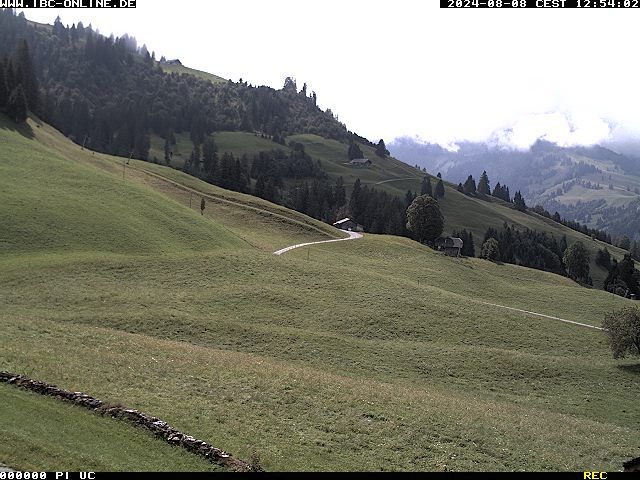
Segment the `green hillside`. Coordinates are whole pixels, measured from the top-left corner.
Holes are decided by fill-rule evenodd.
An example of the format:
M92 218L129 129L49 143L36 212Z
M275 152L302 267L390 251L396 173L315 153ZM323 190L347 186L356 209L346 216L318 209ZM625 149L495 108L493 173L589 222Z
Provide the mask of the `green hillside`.
M8 462L10 466L17 467L29 471L98 471L110 470L131 471L216 471L220 468L181 449L170 446L148 433L107 417L103 417L52 398L44 397L2 384L0 388L0 412L3 440L0 444L0 459Z
M500 229L505 222L521 229L527 228L550 233L559 239L566 234L569 244L578 241L584 242L591 257L591 274L596 288L601 288L608 272L594 262L598 250L605 247L620 260L626 252L621 249L608 245L532 212L524 213L515 210L513 206L493 197L483 199L470 197L459 192L454 184L445 183L445 197L439 201L445 220L445 233L466 229L473 232L477 254L479 254L482 240L488 227ZM404 198L406 191L419 192L424 173L392 157L377 157L372 147L362 146L363 154L374 162L371 167L365 168L348 165L347 156L348 145L313 135L295 135L287 138L287 142L293 141L305 144L305 151L322 163L322 167L334 178L342 176L349 191L356 179L360 178L362 183ZM240 132L221 132L213 135L220 152L232 152L237 156L246 155L250 157L262 150L285 148L257 135ZM177 144L174 148L173 166L181 169L183 159L188 157L194 146L186 134L176 135ZM163 140L157 137L151 143L158 146L156 155L162 155ZM156 168L142 164L141 168Z
M0 232L0 253L37 253L56 254L81 252L123 254L152 254L191 251L203 251L219 248L242 248L244 244L240 238L214 223L204 223L195 212L191 212L151 190L122 180L122 172L126 167L120 166L120 176L106 173L86 164L81 164L30 139L35 131L49 128L32 123L16 132L4 117L0 117L0 185L0 222L4 227Z
M477 179L485 170L495 186L496 181L509 186L512 194L519 190L530 206L541 205L553 214L556 210L564 218L577 221L592 228L607 230L613 236L627 235L632 239L637 236L640 228L637 212L640 201L640 171L637 157L622 155L601 146L581 147L560 147L550 142L539 140L526 151L516 150L477 143L461 142L456 152L446 150L436 144L423 144L405 136L389 144L393 153L405 161L423 166L432 171L441 170L445 177L456 182L464 182L470 173Z
M620 470L622 461L638 454L637 362L612 360L605 336L597 330L508 310L488 304L518 308L597 326L606 312L632 302L604 292L584 289L565 278L511 265L498 265L477 259L450 259L406 238L366 235L364 239L295 250L279 258L270 252L296 242L339 237L339 232L308 217L256 198L216 188L168 167L136 161L123 168L124 160L83 150L46 125L30 122L30 131L17 132L5 124L0 130L3 147L0 216L6 222L0 258L0 368L45 380L67 389L86 391L106 401L134 406L243 459L256 452L266 470ZM20 451L15 432L0 421L0 433L10 440L1 460L16 467L32 465L38 455ZM491 209L505 216L513 211L501 205L457 197L448 190L445 200L467 205L489 217ZM41 420L38 405L23 417L25 432ZM54 455L58 444L45 438L38 447ZM207 198L204 216L199 213L199 198ZM116 462L105 462L104 469L120 469ZM535 216L522 216L521 221L542 222ZM12 408L24 401L10 399Z
M194 76L211 82L215 84L220 83L226 82L226 80L218 76L182 65L176 65L159 62L158 63L164 72L170 73L185 74Z

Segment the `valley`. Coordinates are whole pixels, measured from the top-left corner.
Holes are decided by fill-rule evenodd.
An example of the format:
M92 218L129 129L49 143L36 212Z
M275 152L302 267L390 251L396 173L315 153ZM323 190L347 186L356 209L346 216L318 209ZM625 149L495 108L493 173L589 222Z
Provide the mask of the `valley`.
M194 43L190 27L188 50L165 59L127 34L105 36L88 22L41 24L12 9L0 9L0 368L0 469L23 471L185 472L243 470L274 472L491 472L618 471L640 452L639 359L620 355L640 346L628 332L640 295L638 218L640 179L637 157L594 146L560 147L540 138L528 151L498 149L462 141L457 152L404 139L370 139L348 128L308 84L286 75L282 88L225 79L181 63L200 47L216 60L228 58L218 72L232 72L236 59L259 79L258 68L272 73L285 55L287 68L316 63L340 80L336 90L355 102L367 83L346 64L318 62L312 48L294 57L296 22L277 30L278 15L249 34L234 24L234 34L220 41L229 4L217 6L209 39ZM386 135L414 112L432 129L437 97L422 111L417 93L397 116L395 95L409 89L386 84L380 96L368 96L360 108ZM179 52L179 10L172 11L170 47ZM305 41L329 40L332 35L312 35L315 21L305 27ZM467 123L461 101L446 114ZM241 43L267 27L262 43ZM351 63L363 63L367 52L349 53Z
M2 145L2 217L23 220L3 232L2 282L2 368L145 410L244 459L257 451L266 470L479 470L616 468L634 452L638 420L634 393L638 378L634 363L611 360L604 336L597 331L485 305L493 302L598 326L605 312L630 302L602 291L589 291L558 275L476 259L450 259L408 239L367 234L358 241L317 245L276 256L271 252L293 243L328 239L340 233L316 221L259 199L220 189L168 168L132 160L122 181L123 159L83 150L46 125L29 122L27 131L1 127ZM5 464L17 466L24 461L7 445L0 449ZM188 209L191 190L210 199L202 216L197 201ZM117 236L99 232L99 225L116 225ZM135 236L124 236L129 221L135 226ZM38 171L46 172L47 182L38 181Z

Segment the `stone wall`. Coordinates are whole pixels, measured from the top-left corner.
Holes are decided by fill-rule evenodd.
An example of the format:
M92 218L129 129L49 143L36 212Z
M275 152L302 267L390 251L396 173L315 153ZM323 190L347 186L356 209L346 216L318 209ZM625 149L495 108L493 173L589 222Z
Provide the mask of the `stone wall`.
M151 417L137 410L111 405L81 392L73 392L59 388L48 383L34 380L24 376L7 372L0 372L0 382L11 384L21 388L41 394L56 397L94 411L102 415L108 415L114 418L120 419L139 427L145 428L172 445L179 446L214 463L236 471L256 471L260 469L258 465L253 465L233 457L229 454L198 439L176 430L160 419L155 417Z

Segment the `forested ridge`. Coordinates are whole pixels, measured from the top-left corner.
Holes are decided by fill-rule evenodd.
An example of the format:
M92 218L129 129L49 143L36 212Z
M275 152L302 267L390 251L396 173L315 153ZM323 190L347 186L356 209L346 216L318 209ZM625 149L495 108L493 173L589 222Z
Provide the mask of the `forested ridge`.
M299 133L310 133L345 142L356 140L368 144L367 140L349 132L330 112L319 109L315 92L308 94L305 84L299 92L295 80L288 78L280 91L264 86L255 87L243 81L216 84L190 75L164 72L155 57L145 46L138 47L135 38L124 35L118 38L103 36L84 24L65 26L57 19L52 26L35 24L26 20L22 14L16 16L11 9L0 9L0 57L12 55L20 41L26 40L31 52L36 76L40 84L41 102L31 110L75 141L96 150L112 154L147 159L150 144L149 135L154 132L165 139L175 132L189 132L194 144L201 144L207 135L215 131L256 131L279 137Z
M346 185L342 177L331 178L319 160L311 157L300 142L286 140L292 134L313 134L347 144L345 160L364 157L360 145L372 146L379 157L390 155L383 140L375 144L349 131L331 112L318 109L316 92L308 93L306 84L299 90L294 79L287 77L281 90L263 86L255 87L241 80L215 83L189 74L167 73L146 46L139 47L134 37L107 38L83 24L64 26L57 18L52 26L35 24L9 9L0 9L0 110L18 122L25 120L29 109L77 143L101 152L159 162L158 158L149 159L150 139L153 134L164 139L164 162L170 166L177 134L188 135L193 145L191 154L182 167L185 172L221 187L255 195L329 223L349 215L369 232L419 238L408 227L407 211L419 194L409 190L402 198L363 184L357 179L353 185ZM575 275L565 256L567 249L566 237L558 241L552 235L527 229L523 231L505 224L503 231L488 228L482 245L483 257L566 275L591 284L587 266L585 275ZM457 189L463 194L485 200L495 196L523 212L533 211L595 238L611 242L611 238L604 232L567 222L537 206L529 210L518 190L512 198L508 186L497 183L493 190L485 170L477 185L471 174ZM218 152L214 133L226 131L248 132L273 140L273 147L251 155L237 156L230 152ZM632 292L635 284L629 276L621 278L617 264L602 266L610 271L609 290L621 294ZM445 195L445 186L440 174L433 178L425 173L419 195L441 200ZM463 256L476 256L472 234L463 229L452 233L464 240Z

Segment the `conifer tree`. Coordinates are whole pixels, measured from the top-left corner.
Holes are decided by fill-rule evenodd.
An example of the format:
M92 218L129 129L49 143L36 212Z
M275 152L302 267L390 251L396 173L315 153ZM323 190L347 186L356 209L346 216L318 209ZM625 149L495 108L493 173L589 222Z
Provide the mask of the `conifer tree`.
M27 103L28 109L35 113L39 112L40 103L39 94L39 88L28 45L26 40L22 40L17 46L14 58L14 63L16 72L17 82L22 84Z
M474 257L475 255L475 248L473 236L472 232L469 232L467 239L467 242L463 245L464 247L464 252L463 254L468 257Z
M0 112L5 111L8 103L9 96L9 92L6 79L5 62L0 60Z
M595 262L598 265L604 268L609 271L611 267L611 256L609 252L606 247L603 249L599 249L596 255Z
M488 176L485 170L483 172L478 183L477 189L479 194L486 195L491 195L491 193Z
M8 93L10 94L15 88L17 85L13 65L9 58L5 56L4 63L5 79Z
M360 219L363 209L362 193L361 182L359 178L355 182L352 191L349 203L349 208L350 216L353 216L352 220L357 221Z
M423 179L421 186L421 195L428 195L433 197L433 192L431 183L430 178L429 176L425 176Z
M170 144L168 137L165 139L164 148L164 160L167 166L169 166L171 161L172 154Z
M341 176L336 180L336 184L334 188L334 194L335 204L337 207L341 207L346 204L346 193L343 179Z
M208 176L214 175L215 170L217 166L218 157L217 156L217 147L214 141L213 137L209 136L205 140L202 146L202 157L205 171Z
M8 116L17 123L21 123L25 122L28 116L28 110L27 101L21 84L19 84L10 95L6 111Z
M568 247L568 243L566 235L563 235L563 236L560 241L559 246L560 251L563 255L564 253Z
M444 198L445 194L445 190L444 185L442 178L440 178L437 183L435 190L435 199Z
M516 209L523 212L527 210L526 204L520 192L521 191L516 191L513 201L514 204Z
M383 139L380 139L376 147L375 151L376 155L377 155L384 158L386 156L390 154L386 147Z
M416 197L411 190L408 190L405 195L405 206L408 208L414 200Z
M353 142L352 142L349 147L348 152L348 156L349 160L358 159L365 157L362 151L359 147L357 143Z
M463 192L468 195L472 195L471 194L475 195L477 191L476 184L475 180L474 180L472 175L469 175L463 186Z
M191 159L192 165L192 169L196 174L200 172L201 168L201 153L200 146L196 144L192 152Z

